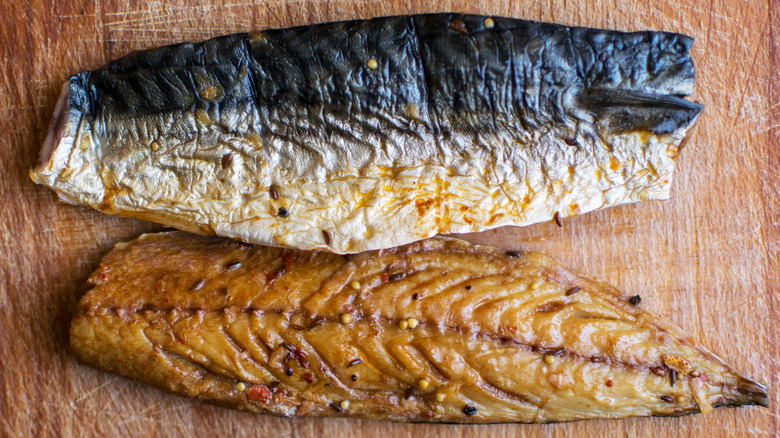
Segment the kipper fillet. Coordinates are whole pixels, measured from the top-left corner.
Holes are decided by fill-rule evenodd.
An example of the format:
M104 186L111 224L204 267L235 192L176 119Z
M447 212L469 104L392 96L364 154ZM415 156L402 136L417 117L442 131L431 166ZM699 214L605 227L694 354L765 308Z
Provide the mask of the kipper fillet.
M543 422L653 415L679 415L709 410L722 405L767 404L766 388L734 371L665 320L644 312L640 298L623 296L613 288L565 268L543 254L507 252L450 238L433 238L401 247L349 256L247 245L224 238L196 236L178 232L145 235L110 251L89 281L95 286L83 298L71 327L71 344L77 356L86 363L184 395L233 408L285 416L352 416L400 421L460 422Z
M668 198L676 158L681 142L702 108L681 98L693 90L694 68L688 52L692 38L667 32L625 33L476 15L436 14L340 22L234 35L133 53L98 70L76 74L65 84L51 130L31 179L55 189L63 200L90 206L110 214L145 219L201 234L217 234L259 244L347 253L395 246L441 233L473 232L505 225L524 225L625 203Z

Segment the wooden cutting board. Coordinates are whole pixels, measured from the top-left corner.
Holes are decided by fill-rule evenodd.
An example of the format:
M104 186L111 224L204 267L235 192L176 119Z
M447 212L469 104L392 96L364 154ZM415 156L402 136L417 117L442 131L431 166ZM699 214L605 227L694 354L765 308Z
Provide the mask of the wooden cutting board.
M408 0L360 1L293 0L243 1L3 0L0 11L0 274L0 436L200 436L222 435L343 437L348 436L569 436L776 436L778 432L778 311L780 288L780 103L780 1L694 0L522 0L414 2ZM549 222L525 228L507 228L469 237L473 240L514 249L541 250L586 273L611 282L627 294L642 294L642 306L667 316L740 371L769 386L771 408L717 409L714 414L672 418L648 418L546 425L411 425L344 419L285 419L234 412L179 398L129 380L89 369L76 361L68 349L68 324L89 274L111 245L161 227L143 222L113 218L88 209L59 203L52 191L34 185L27 176L43 140L61 83L77 71L95 68L130 51L187 40L199 40L226 33L344 19L438 11L474 12L622 30L654 29L684 32L697 39L692 51L698 69L695 99L705 105L705 112L680 158L672 200L623 206L566 220L561 229Z

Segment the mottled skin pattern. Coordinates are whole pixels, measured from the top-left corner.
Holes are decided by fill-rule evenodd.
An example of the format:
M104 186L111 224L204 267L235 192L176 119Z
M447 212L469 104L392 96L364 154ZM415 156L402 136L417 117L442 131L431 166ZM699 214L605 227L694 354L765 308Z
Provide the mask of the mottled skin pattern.
M227 239L174 232L145 235L110 251L89 280L94 287L83 298L71 327L71 344L77 357L92 366L140 380L172 392L238 409L287 416L352 416L403 421L460 422L542 422L652 415L682 415L722 405L767 404L766 388L732 370L665 320L644 312L640 301L565 268L543 254L507 252L445 238L425 240L402 247L347 256L246 245Z
M436 14L341 22L226 36L199 43L188 43L135 53L95 71L74 75L62 95L68 104L58 116L32 179L55 188L65 200L90 205L108 213L148 219L200 233L215 233L255 243L347 253L393 246L444 232L465 232L548 220L557 212L563 217L624 203L668 198L678 147L702 108L679 97L692 93L694 70L688 51L693 39L683 35L661 32L624 33L475 15Z

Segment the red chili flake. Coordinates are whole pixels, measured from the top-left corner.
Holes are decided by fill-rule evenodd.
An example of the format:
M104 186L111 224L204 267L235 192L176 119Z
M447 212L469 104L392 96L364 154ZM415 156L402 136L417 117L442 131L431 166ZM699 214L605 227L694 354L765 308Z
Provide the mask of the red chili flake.
M468 29L466 28L466 24L461 20L456 18L452 20L450 24L449 29L463 35L468 35Z
M294 358L298 361L299 365L304 368L307 369L309 368L309 362L307 359L306 355L300 348L296 348L293 352L293 354Z
M666 375L666 370L662 367L653 367L651 370L652 372L658 376L663 377L667 376Z
M351 305L345 305L344 308L345 312L350 313L351 313L355 310L354 309Z
M157 284L156 282L156 287L158 292L163 292L164 290L164 284L162 280L158 280Z
M303 379L307 382L309 383L313 383L314 381L314 377L313 373L309 372L308 372L303 375Z
M385 272L384 271L381 275L381 282L383 283L387 283L389 279L389 275Z
M270 390L266 386L262 385L257 385L250 387L247 396L251 401L258 401L262 403L267 403L271 400L272 394Z
M179 336L180 335L174 335L175 339L180 343L184 344L185 342L184 338Z
M99 276L101 280L106 280L107 276L105 272L101 272L100 271Z
M612 387L614 386L614 382L611 380L607 380L606 382L606 386L608 387Z
M421 414L421 417L425 419L429 419L433 418L433 414L429 412L425 412Z
M273 400L272 400L274 404L278 404L281 403L286 395L286 391L284 389L280 389L273 394Z
M222 167L225 168L229 167L233 160L233 156L232 153L228 153L223 156L221 162Z
M270 283L276 280L282 276L286 271L285 266L280 267L274 271L268 274L266 274L266 282Z
M280 257L285 268L287 271L291 267L294 261L294 257L292 254L286 253L282 253Z
M170 300L168 297L164 297L163 302L167 304L168 302L169 304Z
M518 327L516 326L508 326L507 329L514 334L517 334Z
M553 216L553 219L555 223L558 227L562 227L562 223L560 217L559 212L556 211Z

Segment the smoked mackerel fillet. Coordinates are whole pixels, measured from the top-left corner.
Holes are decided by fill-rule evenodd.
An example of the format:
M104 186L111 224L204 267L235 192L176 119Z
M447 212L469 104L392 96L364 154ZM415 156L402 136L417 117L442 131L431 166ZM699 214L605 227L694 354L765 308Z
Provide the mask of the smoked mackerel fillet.
M737 373L666 321L644 311L640 298L623 296L613 288L565 268L543 254L507 252L446 237L423 240L402 247L347 256L250 245L219 237L197 236L178 231L143 236L111 250L89 280L94 287L82 299L71 327L71 344L78 358L95 367L134 378L173 392L233 408L284 416L348 416L406 421L483 423L490 422L543 422L707 412L720 405L768 404L765 388Z
M682 99L694 89L694 67L688 52L692 38L667 32L625 33L476 15L436 14L340 22L232 35L133 53L98 70L76 74L65 84L39 164L31 171L32 180L55 189L64 201L88 205L106 213L149 220L201 234L219 234L252 243L346 253L397 246L440 233L473 232L505 225L524 225L631 202L668 198L679 146L701 111L701 106Z

